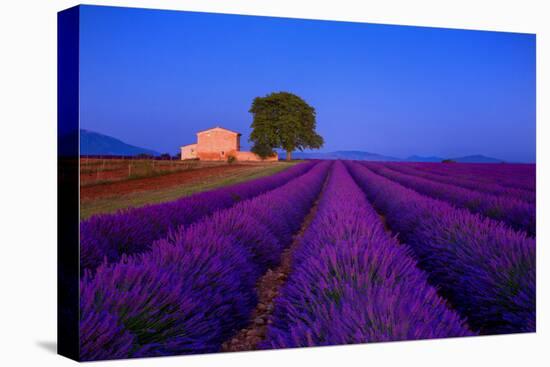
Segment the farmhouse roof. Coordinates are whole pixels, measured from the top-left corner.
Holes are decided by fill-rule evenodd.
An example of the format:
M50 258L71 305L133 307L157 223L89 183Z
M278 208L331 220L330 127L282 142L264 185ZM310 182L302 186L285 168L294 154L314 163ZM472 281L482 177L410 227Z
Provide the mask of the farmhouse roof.
M226 131L240 136L241 135L242 135L241 133L224 128L219 126L216 126L211 128L203 130L197 132L197 134L200 134L211 130L218 129Z

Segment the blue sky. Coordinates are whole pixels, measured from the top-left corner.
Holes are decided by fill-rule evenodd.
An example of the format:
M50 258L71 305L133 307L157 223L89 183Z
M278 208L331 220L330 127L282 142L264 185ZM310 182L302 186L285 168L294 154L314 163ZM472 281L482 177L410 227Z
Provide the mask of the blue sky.
M116 137L128 143L163 152L176 153L179 146L194 142L196 131L218 125L243 132L242 145L247 149L252 117L248 112L254 97L277 91L287 91L299 95L316 108L318 131L326 140L322 151L359 150L400 157L416 154L453 157L480 153L509 161L535 162L535 36L528 34L459 30L185 12L106 7L85 6L81 8L80 101L81 127Z

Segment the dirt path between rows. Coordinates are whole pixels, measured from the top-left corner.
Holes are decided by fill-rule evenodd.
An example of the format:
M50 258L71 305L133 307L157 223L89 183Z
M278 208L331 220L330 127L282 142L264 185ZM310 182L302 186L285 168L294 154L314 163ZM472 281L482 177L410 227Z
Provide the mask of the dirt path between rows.
M273 312L275 299L279 294L288 277L292 270L292 264L294 251L300 246L303 235L316 215L319 201L325 189L330 173L329 171L326 178L320 193L309 212L302 223L300 230L294 235L292 243L288 248L283 251L280 265L274 269L269 269L260 279L257 284L258 303L255 310L253 311L250 324L246 328L242 329L234 336L222 345L222 352L248 351L257 349L258 344L264 340L268 327L271 323L271 316Z

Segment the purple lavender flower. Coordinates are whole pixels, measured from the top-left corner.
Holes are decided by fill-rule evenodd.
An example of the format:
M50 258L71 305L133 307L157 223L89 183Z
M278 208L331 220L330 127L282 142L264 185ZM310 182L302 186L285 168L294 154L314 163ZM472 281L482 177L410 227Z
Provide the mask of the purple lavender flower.
M311 162L297 165L277 174L231 186L200 193L171 202L123 210L113 214L106 214L96 215L80 223L80 231L81 269L94 270L106 258L108 262L117 262L123 254L138 254L149 250L153 242L166 236L171 230L175 230L179 225L188 225L218 210L227 208L240 201L251 198L276 188L308 172L316 163Z
M427 196L446 201L458 207L466 208L474 213L479 213L494 219L502 221L514 228L514 229L526 231L530 236L535 236L536 218L536 214L535 203L529 203L513 197L500 196L476 191L449 184L438 182L417 176L401 173L394 170L386 169L385 164L373 163L367 163L364 165L376 173Z
M317 165L301 176L273 190L219 211L187 227L181 226L171 232L168 237L154 242L150 251L131 256L123 255L118 264L105 262L97 268L96 272L86 271L81 283L81 348L88 356L100 358L117 358L122 355L130 357L213 352L219 350L223 342L246 324L256 303L255 283L266 268L278 262L282 251L290 242L282 242L288 238L271 232L273 227L262 223L256 209L275 201L281 205L272 208L271 216L286 224L279 226L291 229L299 227L319 193L331 163L326 162ZM105 328L87 327L87 320L94 320L106 314L110 315L109 323L116 332L132 340L129 350L126 342L118 349L103 341Z
M469 325L483 334L529 332L535 331L535 240L524 233L515 231L501 222L452 206L447 203L424 196L375 173L358 163L347 163L352 175L374 205L385 217L390 228L399 234L399 238L412 248L421 268L429 273L429 279L462 315L468 316Z
M293 258L293 270L280 295L276 300L274 315L263 348L295 347L432 338L473 335L455 312L451 311L445 302L427 282L427 276L417 268L408 248L400 244L386 232L378 215L374 211L341 162L336 162L312 223L303 236Z

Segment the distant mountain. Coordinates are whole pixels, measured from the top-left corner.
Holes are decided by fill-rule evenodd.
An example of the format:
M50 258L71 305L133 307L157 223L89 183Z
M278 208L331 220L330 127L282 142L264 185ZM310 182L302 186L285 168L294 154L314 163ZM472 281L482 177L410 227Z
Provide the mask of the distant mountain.
M409 157L406 160L410 162L441 162L445 158L434 156L423 157L421 156L413 155Z
M155 151L131 145L112 137L92 131L81 129L80 132L80 155L109 155L132 156L140 154L148 154L156 156L160 154Z
M293 152L292 157L295 159L324 159L333 160L337 159L350 160L381 161L402 161L402 159L397 158L368 152L360 151L340 151L321 153L323 152L298 152ZM286 158L286 153L279 154L283 160L285 156Z
M336 159L353 160L376 161L392 161L397 162L401 161L414 162L441 162L446 158L435 156L423 156L413 155L405 159L368 152L360 151L345 151L323 152L293 152L292 157L295 159ZM471 155L467 156L454 158L450 158L451 160L462 163L500 163L504 161L498 159L481 155ZM286 152L279 153L279 155L282 160L286 157Z
M453 160L457 162L464 163L503 163L504 161L499 159L485 156L481 155L469 155L471 156L467 156L455 158L450 158Z

